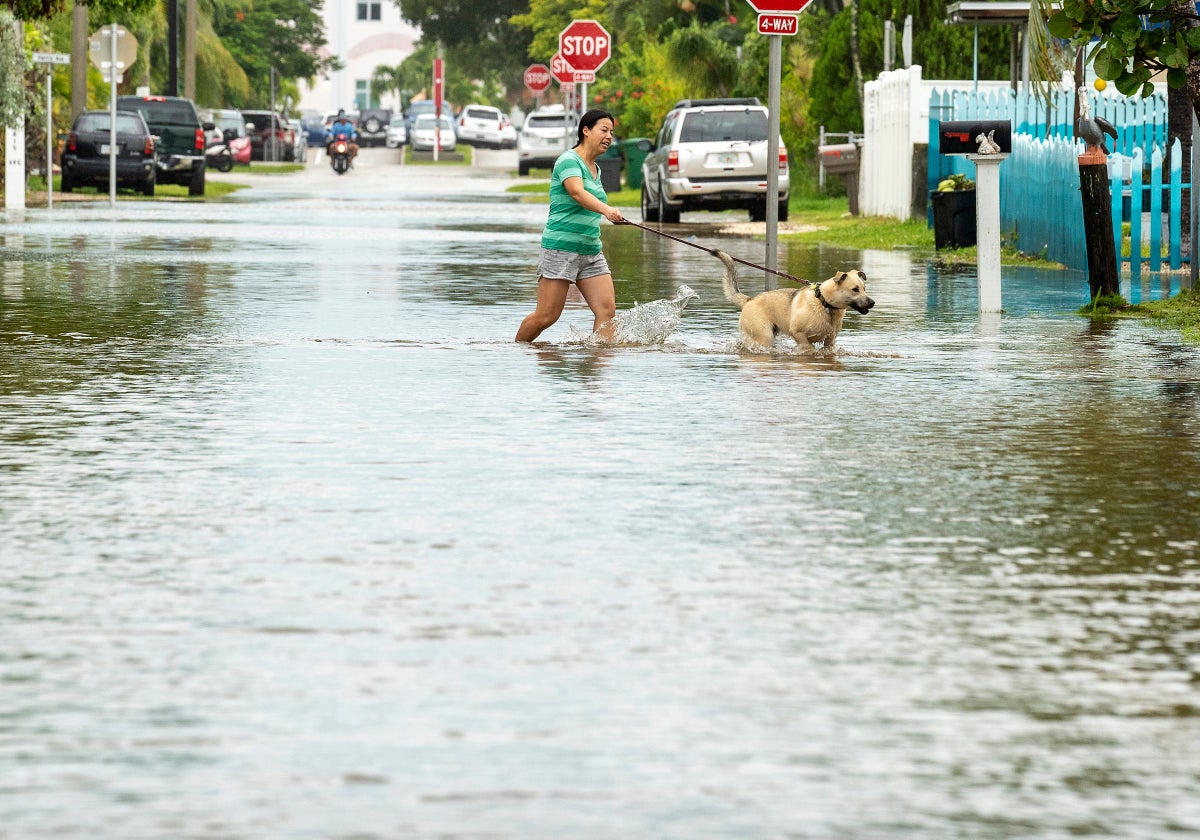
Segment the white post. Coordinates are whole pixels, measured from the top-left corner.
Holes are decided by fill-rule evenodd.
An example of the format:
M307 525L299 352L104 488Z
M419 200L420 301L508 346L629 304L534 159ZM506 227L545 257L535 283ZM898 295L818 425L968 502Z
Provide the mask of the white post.
M110 208L116 209L116 169L117 137L116 122L117 118L116 107L118 76L117 49L118 27L114 21L110 26L111 33L110 42L110 138L109 161L109 182Z
M47 208L52 209L52 76L53 64L47 64L46 91L46 158L45 173L47 196Z
M15 127L6 127L6 154L5 209L10 210L24 210L26 206L25 195L26 168L25 147L25 134L23 117L20 117Z
M976 165L976 197L977 263L979 308L981 313L1001 312L1000 229L1000 210L999 165L1008 155L967 155Z

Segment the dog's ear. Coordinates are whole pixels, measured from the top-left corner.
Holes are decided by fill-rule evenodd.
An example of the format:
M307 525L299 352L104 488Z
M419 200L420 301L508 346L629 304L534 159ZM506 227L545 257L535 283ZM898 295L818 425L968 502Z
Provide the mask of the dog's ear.
M848 273L844 272L839 272L835 279L838 284L844 283L848 278Z
M858 274L860 279L865 283L867 279L865 272L858 270Z

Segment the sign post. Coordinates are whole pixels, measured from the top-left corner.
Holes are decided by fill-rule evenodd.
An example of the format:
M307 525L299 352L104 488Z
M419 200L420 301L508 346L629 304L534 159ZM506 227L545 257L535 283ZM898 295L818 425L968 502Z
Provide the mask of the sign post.
M758 32L767 36L769 40L768 67L768 183L766 199L766 267L776 269L778 248L779 158L782 46L781 38L784 34L795 35L798 30L798 14L810 4L813 0L746 0L758 14ZM767 273L764 289L771 290L777 287L775 275Z
M566 26L559 34L559 54L574 70L573 83L582 84L582 95L578 99L582 106L587 100L587 84L595 80L595 72L610 59L612 38L601 24L594 20L576 20Z
M117 86L123 79L123 72L131 66L136 58L138 42L125 28L114 23L100 29L89 38L89 61L100 70L105 81L110 82L110 119L109 174L110 207L116 208L116 156L117 150L116 109Z
M433 159L436 163L439 158L441 139L441 120L443 103L444 83L444 60L440 55L434 59L433 68L433 86L435 106L435 139L433 153Z
M53 136L52 123L52 64L70 64L70 54L34 52L32 57L34 62L47 64L46 98L46 165L45 172L48 210L52 208L52 196L53 192L52 183L53 156L52 141Z

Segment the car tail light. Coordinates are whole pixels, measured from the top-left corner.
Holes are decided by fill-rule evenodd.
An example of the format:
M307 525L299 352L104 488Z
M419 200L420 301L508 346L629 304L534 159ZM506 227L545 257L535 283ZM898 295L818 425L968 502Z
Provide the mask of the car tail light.
M679 174L679 159L678 152L673 150L668 153L667 166L668 174L677 175Z
M143 154L146 156L151 156L154 154L155 148L153 137L146 137L144 145Z
M788 168L788 158L786 149L780 146L779 153L778 169L785 170Z
M203 128L196 128L195 130L194 147L196 151L203 152L205 148L205 134Z
M75 152L77 151L77 135L73 132L68 135L66 147L68 151Z

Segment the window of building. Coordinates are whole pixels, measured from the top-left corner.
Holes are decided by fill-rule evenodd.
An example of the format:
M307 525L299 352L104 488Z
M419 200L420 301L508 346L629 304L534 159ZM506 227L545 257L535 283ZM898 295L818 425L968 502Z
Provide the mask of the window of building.
M381 21L381 4L380 0L361 0L357 4L357 20L362 21Z

